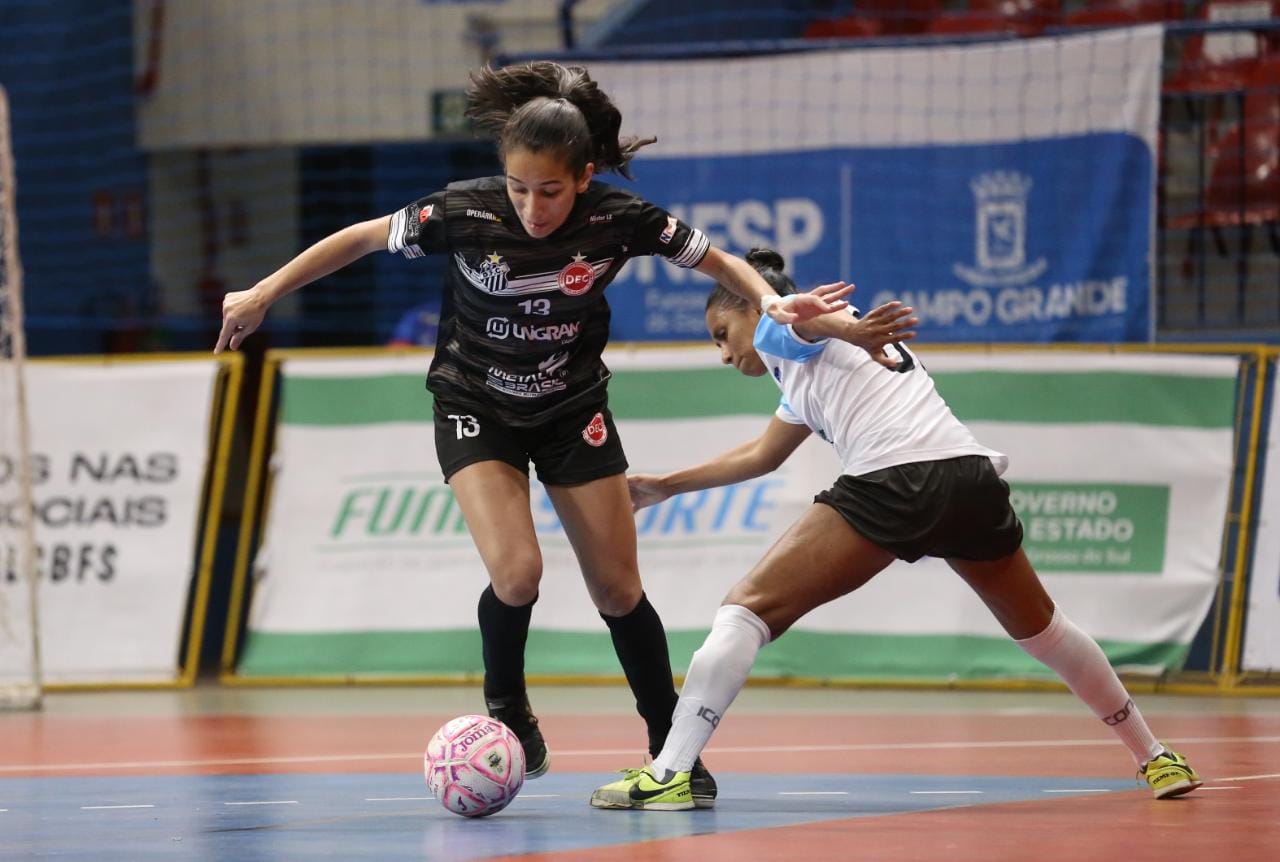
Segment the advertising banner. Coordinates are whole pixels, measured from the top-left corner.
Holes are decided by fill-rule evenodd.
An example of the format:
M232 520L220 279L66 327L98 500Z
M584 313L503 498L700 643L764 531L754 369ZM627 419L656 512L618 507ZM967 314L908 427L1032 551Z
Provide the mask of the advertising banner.
M781 251L801 287L842 280L858 284L856 303L865 308L900 298L921 315L920 333L931 342L1143 341L1150 339L1156 143L1163 31L1157 26L1058 37L969 45L889 47L705 60L592 63L591 72L622 109L625 132L658 138L636 158L634 190L705 232L713 244L740 255L758 244ZM702 276L653 258L633 259L609 290L616 340L703 338L702 305L709 282Z
M185 619L196 571L196 547L210 446L210 417L218 371L217 362L161 362L86 364L32 363L26 368L31 428L35 531L40 578L39 635L45 683L171 682L178 678ZM13 525L30 516L17 501L16 465L0 458L0 520ZM17 549L0 546L0 590L17 590Z
M1231 470L1236 366L1235 358L1049 353L978 354L925 351L922 357L946 399L982 442L1011 456L1007 478L1026 531L1025 547L1056 600L1125 669L1154 674L1179 668L1214 593ZM251 606L238 671L243 676L382 674L463 675L482 672L475 606L488 579L454 500L435 463L424 359L420 356L367 359L287 359L283 364L269 511L254 567ZM860 591L817 610L760 655L756 675L822 677L991 676L1047 673L1007 639L986 609L942 561L924 560L912 565L897 562ZM677 670L686 666L727 590L838 475L840 465L827 444L814 437L775 473L735 486L683 495L637 513L641 571L649 597L664 617ZM610 402L633 472L662 472L699 462L761 433L779 399L775 385L718 367L716 352L711 347L610 353ZM544 556L544 574L528 645L529 674L616 674L621 671L546 493L533 483L533 516Z

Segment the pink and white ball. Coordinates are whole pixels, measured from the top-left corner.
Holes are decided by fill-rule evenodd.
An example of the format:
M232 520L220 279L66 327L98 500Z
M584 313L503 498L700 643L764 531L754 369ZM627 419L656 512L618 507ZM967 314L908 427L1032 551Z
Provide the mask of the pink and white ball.
M424 755L424 771L428 788L447 810L466 817L480 817L500 811L514 799L523 785L525 766L523 750L517 737L499 721L481 715L466 715L451 720L441 727L429 741Z

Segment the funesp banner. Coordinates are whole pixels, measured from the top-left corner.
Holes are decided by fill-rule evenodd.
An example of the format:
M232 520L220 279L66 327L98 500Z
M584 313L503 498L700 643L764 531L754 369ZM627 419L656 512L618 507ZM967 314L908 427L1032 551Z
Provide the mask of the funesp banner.
M1156 673L1179 668L1213 597L1232 463L1236 360L1155 355L928 353L922 357L945 397L984 443L1011 455L1007 478L1027 533L1025 546L1056 599L1125 669ZM263 545L257 554L246 636L236 673L242 676L463 675L483 672L474 609L487 579L460 512L435 463L429 394L422 389L422 356L366 359L284 359L281 368L281 396ZM759 657L757 676L860 677L1028 675L1047 672L1009 642L985 608L940 560L896 564L858 592L812 613ZM637 513L642 577L668 629L674 665L682 669L702 639L725 592L836 477L840 465L827 445L814 437L777 472L739 485L683 495ZM610 352L610 403L634 472L660 472L690 465L760 433L778 401L777 387L718 366L710 348ZM531 510L544 555L544 575L528 643L529 674L618 674L607 632L587 597L575 560L544 491L535 482Z
M25 512L17 498L16 465L0 458L0 519L13 525L34 514L40 584L39 631L45 684L126 682L139 683L173 682L178 678L185 618L196 572L197 533L210 447L210 418L219 366L214 360L96 364L31 363L26 369L31 428L34 513ZM17 549L0 546L0 589L15 590Z
M636 159L634 189L705 232L712 243L740 254L758 244L781 251L802 288L843 279L858 284L857 303L866 308L897 298L917 309L928 342L1144 341L1150 338L1156 147L1163 30L1156 26L992 44L866 48L725 59L593 63L590 70L623 111L625 131L659 139ZM633 259L610 289L615 339L702 339L706 279L653 258Z

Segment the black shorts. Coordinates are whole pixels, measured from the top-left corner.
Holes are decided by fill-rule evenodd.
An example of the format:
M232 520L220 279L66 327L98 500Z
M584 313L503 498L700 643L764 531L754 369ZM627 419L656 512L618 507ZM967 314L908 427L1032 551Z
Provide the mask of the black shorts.
M474 463L492 460L502 461L527 474L530 461L534 464L538 480L547 485L569 485L582 483L625 472L628 466L606 399L590 403L534 427L517 429L470 409L454 407L437 396L434 405L434 424L437 456L446 482L459 470Z
M1009 501L1009 485L999 478L988 457L974 455L935 461L915 462L891 467L855 477L842 474L832 488L817 495L815 501L832 507L861 535L909 563L926 556L982 561L999 559L1015 552L1022 544L1023 528Z

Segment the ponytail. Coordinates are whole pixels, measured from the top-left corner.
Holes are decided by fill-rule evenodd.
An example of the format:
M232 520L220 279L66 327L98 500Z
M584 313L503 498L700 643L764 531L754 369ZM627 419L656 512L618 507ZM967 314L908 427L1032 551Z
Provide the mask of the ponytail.
M748 252L745 258L778 295L787 296L798 292L792 279L784 273L785 263L784 258L777 252L771 249L757 247ZM721 284L717 283L707 298L706 309L719 308L732 311L748 308L747 301Z
M620 138L621 112L581 66L565 66L545 60L497 69L486 67L470 75L467 114L484 136L497 140L502 154L521 147L532 152L552 151L561 156L575 177L581 174L587 163L594 163L597 172L614 171L630 179L629 162L639 149L657 139Z

